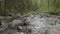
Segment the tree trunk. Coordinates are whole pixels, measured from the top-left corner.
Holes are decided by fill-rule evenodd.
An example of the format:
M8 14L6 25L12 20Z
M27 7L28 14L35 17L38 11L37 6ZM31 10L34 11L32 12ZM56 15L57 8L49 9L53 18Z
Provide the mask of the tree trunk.
M49 0L47 0L48 2L48 9L49 7Z
M54 0L54 7L56 7L56 0Z
M6 16L7 14L6 8L6 4L7 0L5 0L4 3L4 9L3 16Z

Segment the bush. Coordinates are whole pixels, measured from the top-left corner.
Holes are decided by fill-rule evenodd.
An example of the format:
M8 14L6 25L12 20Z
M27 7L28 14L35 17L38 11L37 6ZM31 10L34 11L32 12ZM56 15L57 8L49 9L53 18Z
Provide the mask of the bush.
M60 8L58 9L53 9L48 11L49 14L56 15L60 15Z

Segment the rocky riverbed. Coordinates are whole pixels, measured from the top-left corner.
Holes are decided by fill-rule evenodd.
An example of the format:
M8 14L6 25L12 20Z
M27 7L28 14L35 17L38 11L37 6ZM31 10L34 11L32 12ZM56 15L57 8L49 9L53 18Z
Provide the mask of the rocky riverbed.
M29 14L27 15L22 16L20 15L15 15L7 17L3 17L2 19L2 17L0 18L2 26L1 24L0 26L0 34L60 34L60 17L59 16L51 15L47 15L33 14Z

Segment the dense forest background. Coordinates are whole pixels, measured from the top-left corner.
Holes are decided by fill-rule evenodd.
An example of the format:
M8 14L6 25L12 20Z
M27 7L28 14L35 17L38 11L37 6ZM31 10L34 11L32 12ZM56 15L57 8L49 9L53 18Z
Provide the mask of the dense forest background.
M22 13L20 14L25 13L36 11L39 11L41 13L46 13L56 15L60 15L60 0L0 0L0 15L8 15L10 13Z

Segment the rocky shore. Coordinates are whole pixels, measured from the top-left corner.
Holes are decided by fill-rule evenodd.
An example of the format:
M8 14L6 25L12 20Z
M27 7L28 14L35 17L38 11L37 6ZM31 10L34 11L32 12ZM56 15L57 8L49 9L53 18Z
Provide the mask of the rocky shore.
M0 17L0 34L60 34L60 16L52 15L47 15L43 14L45 15L35 14L28 14L22 15L16 14L18 15L7 16L9 17Z

